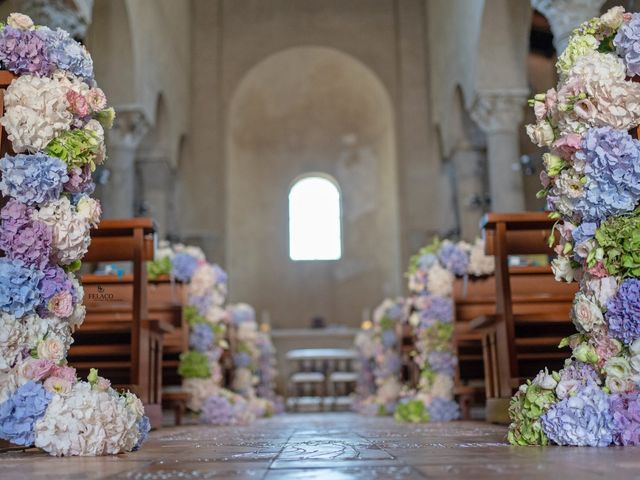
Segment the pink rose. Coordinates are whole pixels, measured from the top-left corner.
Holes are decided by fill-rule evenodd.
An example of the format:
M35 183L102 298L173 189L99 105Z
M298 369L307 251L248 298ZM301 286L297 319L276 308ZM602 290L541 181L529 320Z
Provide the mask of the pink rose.
M576 151L580 149L582 137L578 134L573 133L563 136L558 139L553 143L552 148L556 153L564 159L567 160L571 159L571 158Z
M547 111L551 111L556 108L558 97L556 90L553 87L546 92L545 97L545 104Z
M52 297L49 301L48 307L51 312L56 316L60 318L65 318L70 316L73 312L74 307L73 304L73 299L71 293L68 291L61 291Z
M600 332L592 337L591 341L599 358L598 365L601 369L608 359L616 356L620 353L622 348L620 343L603 332Z
M107 100L105 95L101 88L94 88L90 89L86 96L86 99L89 105L94 112L99 112L106 108L107 104Z
M72 383L72 384L76 383L77 379L76 369L72 367L66 366L55 366L52 372L52 376L64 379Z
M88 103L83 95L73 90L69 90L66 95L67 100L70 105L70 111L75 115L81 117L86 117L90 112Z
M24 369L24 376L34 381L39 381L51 375L55 368L55 364L51 360L45 359L36 359L28 361L28 362Z

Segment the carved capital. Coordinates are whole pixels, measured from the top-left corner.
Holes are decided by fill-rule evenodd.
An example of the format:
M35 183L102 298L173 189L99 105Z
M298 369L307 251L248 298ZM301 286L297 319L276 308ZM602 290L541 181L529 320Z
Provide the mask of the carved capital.
M17 10L30 16L36 24L49 26L51 28L61 28L65 30L73 37L77 39L84 39L92 18L92 12L94 0L16 0L16 4Z
M135 149L148 131L150 127L150 123L145 114L139 106L129 106L125 107L115 107L116 115L112 129L108 130L107 135L108 145L118 147Z
M526 103L527 95L527 90L505 90L507 91L483 92L479 92L478 96L470 113L472 118L483 132L487 133L508 132L514 132L518 130L523 119L524 112L523 109Z
M606 0L531 0L532 7L537 10L545 16L549 22L554 38L554 45L557 53L559 54L563 52L567 45L570 33L582 23L594 17L599 16L600 11Z

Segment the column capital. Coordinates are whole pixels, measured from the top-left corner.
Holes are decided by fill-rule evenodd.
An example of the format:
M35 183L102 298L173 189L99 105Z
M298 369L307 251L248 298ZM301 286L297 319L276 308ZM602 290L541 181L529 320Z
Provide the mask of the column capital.
M65 30L73 37L77 39L84 39L88 28L92 19L92 12L94 0L17 0L16 7L17 10L30 16L36 24L46 25L52 28L61 28Z
M567 45L570 33L582 23L594 17L599 16L601 9L606 0L531 0L532 7L544 15L547 19L551 27L554 38L554 45L558 55L562 53Z
M476 123L480 129L486 133L511 132L516 132L519 128L524 116L524 108L526 101L529 92L525 89L518 89L514 90L479 91L470 113L471 117Z
M144 136L148 131L151 125L145 113L140 106L135 105L131 106L115 107L116 115L112 129L108 130L107 135L107 140L108 146L124 147L133 149L137 148Z

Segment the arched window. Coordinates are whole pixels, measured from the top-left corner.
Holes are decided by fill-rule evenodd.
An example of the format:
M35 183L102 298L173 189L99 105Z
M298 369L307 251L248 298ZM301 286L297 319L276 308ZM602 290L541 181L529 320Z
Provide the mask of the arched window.
M308 260L337 260L341 258L342 249L340 192L335 183L328 179L320 176L305 176L294 183L289 192L289 256L293 261Z

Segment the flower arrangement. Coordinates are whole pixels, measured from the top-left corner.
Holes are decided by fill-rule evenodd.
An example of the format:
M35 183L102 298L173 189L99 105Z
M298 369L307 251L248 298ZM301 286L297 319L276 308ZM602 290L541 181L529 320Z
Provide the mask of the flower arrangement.
M388 415L393 414L402 386L400 380L401 359L399 355L397 327L405 318L405 303L403 298L389 299L384 300L374 311L372 329L357 339L356 347L361 353L361 366L369 376L370 385L359 385L361 397L355 402L355 407L360 413L375 415Z
M109 127L114 111L107 108L106 98L93 79L93 66L88 52L65 32L34 25L28 16L13 13L0 28L0 66L18 76L8 86L4 99L4 113L0 122L6 130L14 153L0 158L0 191L8 200L0 212L0 248L4 254L0 261L0 438L20 446L35 446L55 456L116 454L137 449L147 436L149 426L141 401L131 393L120 394L110 387L110 382L92 370L86 381L78 380L75 369L67 365L67 352L73 340L72 333L84 321L83 290L75 274L90 244L90 229L100 221L100 203L89 196L95 188L90 174L105 158L104 127Z
M640 84L635 81L640 69L640 14L626 13L622 7L614 7L603 15L586 22L573 32L567 50L559 57L557 65L560 76L559 86L530 100L535 112L536 124L527 126L527 133L536 144L551 148L543 157L545 169L541 175L543 187L539 195L545 198L559 234L552 266L557 280L581 283L570 315L579 332L561 341L561 346L569 346L573 353L559 372L542 371L534 380L522 385L511 401L509 442L520 445L544 445L548 443L582 446L639 445L640 419L637 414L638 381L640 377L639 263L637 234L640 196L640 141L627 131L640 125Z
M256 345L259 352L257 364L257 372L258 382L256 386L256 391L257 397L265 400L265 414L256 416L267 416L273 413L280 413L284 411L284 400L275 391L275 384L278 372L276 365L276 351L268 332L260 330L256 339Z
M431 244L423 248L411 259L408 273L410 290L412 295L409 301L410 310L409 323L414 329L416 341L413 359L420 367L420 379L416 392L406 392L400 401L394 417L400 421L422 422L429 421L447 421L459 418L459 408L453 397L454 378L457 360L453 344L454 320L454 307L452 297L454 278L462 276L480 277L492 274L494 269L494 259L484 254L484 242L479 238L472 244L447 240L441 241L436 238Z

